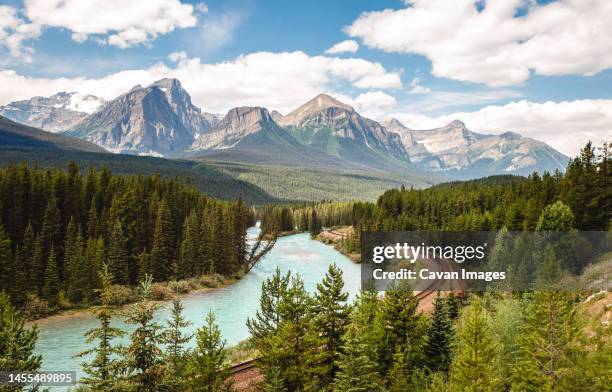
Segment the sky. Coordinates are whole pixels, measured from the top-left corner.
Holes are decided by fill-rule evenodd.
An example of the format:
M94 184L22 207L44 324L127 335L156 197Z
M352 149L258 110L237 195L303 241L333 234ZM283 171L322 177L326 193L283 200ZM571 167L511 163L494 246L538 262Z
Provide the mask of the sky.
M61 91L76 91L113 99L138 84L145 85L164 77L177 77L197 105L207 112L222 113L235 106L262 106L285 114L320 93L327 93L355 107L360 113L377 121L395 117L412 129L434 128L460 118L472 131L495 134L510 131L540 140L573 157L588 139L597 143L612 138L612 4L609 0L433 0L319 1L193 0L0 0L0 105L38 95L48 96Z

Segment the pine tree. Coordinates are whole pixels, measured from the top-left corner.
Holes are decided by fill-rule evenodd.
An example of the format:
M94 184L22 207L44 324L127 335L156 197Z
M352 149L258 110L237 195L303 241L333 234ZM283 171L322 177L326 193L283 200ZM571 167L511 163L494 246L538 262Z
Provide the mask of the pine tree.
M158 207L155 225L154 234L151 252L151 269L154 280L162 281L166 280L171 276L172 270L171 266L174 260L174 252L173 250L176 246L173 223L171 212L165 199L163 199Z
M73 254L75 250L76 238L76 227L75 223L74 218L71 218L66 229L66 233L64 243L64 252L63 259L61 265L62 267L60 271L61 282L65 283L69 282L73 278L70 275L70 263L73 258ZM66 284L61 285L65 288L68 285Z
M318 340L314 360L309 370L312 376L317 378L322 386L327 386L333 381L337 368L337 362L341 354L342 337L345 333L349 320L350 309L347 303L349 293L343 292L344 283L341 270L333 263L328 269L327 273L322 282L317 285L314 301L314 309L313 332Z
M30 330L24 327L24 318L14 309L5 293L0 292L0 369L16 372L30 372L37 371L40 367L42 359L41 356L33 355L36 341L38 337L38 330L35 324ZM0 386L0 390L6 390L2 388L5 388ZM7 390L20 390L8 388Z
M184 308L179 298L175 297L173 301L173 306L171 312L171 319L167 321L167 327L162 336L162 342L167 346L163 356L167 369L163 389L170 391L180 392L185 390L186 386L184 374L188 352L185 346L190 340L193 335L183 333L181 329L189 327L192 323L185 320L182 313Z
M38 265L35 264L34 259L36 237L32 225L28 224L25 231L23 241L21 247L21 256L25 278L24 285L23 287L27 287L29 292L33 292L37 291L36 283L36 277Z
M422 360L423 338L425 334L421 317L417 312L418 300L411 290L395 289L397 290L386 290L384 299L381 304L380 315L384 330L383 340L385 343L380 351L381 357L381 367L385 372L391 367L393 360L393 355L398 348L405 351L410 362L413 365Z
M577 308L573 301L573 297L571 293L559 291L538 291L533 293L526 303L523 322L520 334L517 338L519 343L519 357L512 376L512 389L524 391L559 390L559 384L564 383L564 378L571 376L572 371L576 365L577 353L576 342L582 335L582 327L577 315Z
M229 364L226 355L225 343L222 339L220 330L216 324L212 312L209 312L206 318L204 326L198 329L196 333L196 346L187 363L186 376L189 391L216 392L232 391L229 368Z
M126 349L124 362L129 372L129 384L138 391L155 392L160 384L163 376L164 368L162 358L162 353L159 346L162 342L161 326L153 320L155 311L159 308L158 304L149 301L152 284L152 277L148 276L140 284L139 288L140 294L140 301L130 307L125 314L125 323L136 326L130 337L130 344Z
M91 362L81 364L87 376L79 381L95 390L106 391L117 390L123 368L118 356L123 353L123 347L113 345L114 340L123 336L124 332L117 328L111 326L111 321L116 313L111 305L112 293L111 287L113 279L106 264L103 264L99 275L99 279L101 283L101 289L99 290L100 304L92 310L99 322L99 326L91 329L86 332L87 343L91 344L98 340L98 345L77 355L83 357L93 354L95 355Z
M44 214L43 223L40 235L41 239L42 255L42 260L48 260L52 246L55 250L55 253L58 254L58 247L62 246L61 227L61 221L60 212L57 206L57 200L53 197L48 203Z
M456 348L450 370L450 379L452 387L458 390L472 392L489 392L498 391L500 383L496 367L496 345L490 333L487 323L487 315L480 300L476 297L468 308L466 308L461 318L457 334Z
M357 331L354 326L349 326L346 334L343 339L344 343L343 352L338 363L339 370L336 374L332 387L333 392L370 392L383 391L382 383L379 375L377 371L378 367L367 354L367 349L360 339Z
M202 273L202 271L197 271L198 267L202 264L200 251L199 230L199 224L195 210L192 210L185 220L183 228L183 238L180 249L178 278L183 279L196 276Z
M2 288L12 288L13 273L12 268L13 261L12 260L13 256L11 250L11 242L3 226L0 223L0 283Z
M128 255L126 249L126 241L122 227L122 225L119 220L116 220L112 228L110 235L108 247L108 263L109 269L114 278L116 284L126 284L129 282L128 277Z
M49 256L47 261L47 265L45 269L45 281L43 289L43 294L45 298L51 303L55 303L58 294L60 289L59 275L55 253L53 245L50 249Z
M434 304L434 310L431 322L428 328L427 335L427 344L425 348L425 356L428 368L433 371L447 371L450 365L452 334L452 325L448 315L444 300L438 291Z
M393 363L387 377L388 389L389 392L403 392L411 390L408 376L409 376L407 367L406 362L406 353L399 348L393 356Z
M317 216L317 214L315 208L313 208L311 213L309 225L309 230L311 237L315 237L320 233L321 229L321 224Z
M282 378L281 370L277 367L273 367L265 377L263 385L263 392L288 392L284 385L284 381Z
M266 347L266 339L275 334L283 318L283 314L280 305L288 289L291 275L289 273L282 275L279 268L276 268L274 275L262 283L262 287L260 299L260 309L257 311L254 319L248 318L247 324L253 343L260 351Z
M447 311L447 313L451 322L455 320L459 315L460 307L460 303L459 299L455 293L453 292L449 292L447 296L446 295L445 300Z

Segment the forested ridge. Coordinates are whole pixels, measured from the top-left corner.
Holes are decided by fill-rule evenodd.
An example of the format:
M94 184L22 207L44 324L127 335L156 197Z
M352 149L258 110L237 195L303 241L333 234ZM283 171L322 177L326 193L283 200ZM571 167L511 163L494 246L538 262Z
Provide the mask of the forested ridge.
M341 225L351 225L362 231L495 231L504 227L510 231L533 231L544 208L558 201L569 207L575 219L572 226L580 230L608 230L612 219L612 156L610 152L612 145L604 144L596 148L589 142L577 157L570 161L565 172L533 174L528 177L508 176L495 176L471 181L448 183L425 189L408 189L404 188L387 190L378 199L376 203L358 202L323 202L289 206L276 206L263 210L262 223L263 230L269 232L288 230L293 227L312 232L311 225L329 227Z
M87 304L95 301L94 290L100 287L98 273L103 263L107 263L115 285L133 285L148 273L158 282L216 273L228 276L241 271L246 258L246 228L253 223L253 215L241 200L234 202L220 201L209 197L175 179L165 179L157 175L145 176L117 176L106 168L81 172L73 161L66 170L42 168L24 163L0 168L0 285L9 295L14 304L21 308L29 300L44 299L52 305L67 301L74 304Z

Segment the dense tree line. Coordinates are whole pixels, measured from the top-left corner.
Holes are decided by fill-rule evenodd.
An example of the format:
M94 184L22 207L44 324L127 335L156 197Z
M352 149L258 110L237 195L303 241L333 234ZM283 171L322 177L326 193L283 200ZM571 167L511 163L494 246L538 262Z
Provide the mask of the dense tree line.
M580 306L585 297L578 292L556 291L519 293L437 294L431 314L420 312L418 299L411 290L403 290L398 286L383 295L364 289L352 303L345 292L342 272L332 264L313 294L307 291L299 275L281 274L279 270L262 284L259 312L246 322L251 334L251 345L259 352L258 367L264 376L262 391L365 391L396 392L413 390L435 392L476 391L603 391L608 387L612 371L612 343L603 313L586 322ZM194 349L186 348L193 337L183 331L189 324L182 315L183 308L179 299L174 299L170 319L163 325L154 321L153 316L159 305L149 301L152 278L147 274L139 284L141 300L121 311L109 303L113 277L104 263L100 273L99 306L93 309L100 324L86 333L90 348L82 354L86 375L78 391L203 391L216 392L233 390L226 347L212 314L208 314L203 327L196 331ZM0 369L36 370L40 365L40 357L31 354L38 332L23 327L23 320L2 293L0 303ZM118 344L116 339L125 333L110 320L117 315L134 327L125 346Z
M246 255L246 229L254 220L254 215L241 201L227 202L210 198L175 179L165 179L159 176L116 176L105 168L81 173L76 163L69 163L67 170L41 168L23 163L0 168L0 285L10 296L14 305L23 306L28 297L38 296L54 304L62 301L77 304L87 304L95 301L93 290L100 288L98 273L103 263L107 263L115 284L133 285L146 274L151 274L156 281L185 278L210 273L230 275L242 269Z
M354 229L335 246L345 253L359 253L360 235L362 231L494 231L504 228L509 231L551 230L540 226L538 220L544 212L554 212L567 207L566 216L571 220L561 224L561 230L575 229L588 231L597 230L604 231L609 229L612 221L612 157L609 144L603 144L598 149L588 143L577 157L570 161L565 173L535 173L528 177L508 176L496 176L464 182L446 183L426 189L391 189L382 194L376 203L360 202L328 202L312 203L290 206L268 206L260 214L262 218L262 230L268 233L293 230L308 232L314 237L324 228L349 225ZM573 265L570 270L579 271L581 266Z
M504 226L511 231L532 230L536 228L538 218L545 207L557 201L561 201L570 208L576 219L576 228L583 230L608 230L612 216L612 157L606 144L597 150L589 143L581 151L579 156L571 160L564 174L559 173L538 175L534 174L526 178L519 177L493 178L439 186L423 190L391 190L384 193L377 202L378 212L374 219L367 221L366 225L371 228L386 230L417 230L478 231L497 230Z
M559 201L568 206L575 218L575 227L580 230L607 230L612 220L612 144L603 144L597 149L589 142L575 159L571 159L565 172L534 174L526 178L515 176L495 176L476 180L443 184L425 189L391 189L382 194L375 204L363 202L326 202L292 206L295 225L301 230L309 232L312 212L315 211L319 224L324 227L343 225L352 225L362 230L380 231L433 230L456 231L494 231L505 227L510 231L532 231L536 229L538 219L545 207ZM277 220L272 216L271 221Z
M550 291L512 295L495 293L464 295L460 298L451 293L436 296L432 313L427 315L418 310L418 300L410 290L390 289L381 298L377 293L363 290L352 305L343 291L342 273L333 265L312 295L306 292L299 276L283 275L278 271L263 284L259 313L248 322L253 344L260 353L259 367L265 376L264 391L440 391L538 391L547 390L570 391L603 391L612 373L612 346L604 319L591 320L589 328L581 317L579 305L584 298L575 293Z

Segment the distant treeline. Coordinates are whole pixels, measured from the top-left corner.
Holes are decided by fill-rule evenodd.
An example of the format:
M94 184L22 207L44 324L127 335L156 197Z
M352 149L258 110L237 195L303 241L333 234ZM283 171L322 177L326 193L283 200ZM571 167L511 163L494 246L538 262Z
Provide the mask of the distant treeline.
M93 291L99 287L98 273L103 262L109 265L115 284L133 285L146 274L151 274L156 281L185 278L207 273L219 273L227 276L241 270L246 256L246 228L254 222L254 215L241 201L229 202L212 199L175 179L164 179L159 176L114 176L106 167L99 170L91 169L82 175L76 163L71 162L66 171L55 169L43 169L28 164L12 165L0 169L0 287L10 295L12 302L18 306L23 306L28 294L41 297L53 304L60 299L86 304L93 300Z
M313 223L325 227L340 225L352 225L362 230L379 231L415 231L419 230L468 231L494 231L505 227L510 231L535 230L538 219L545 207L559 200L570 208L575 220L573 226L580 230L608 230L612 217L612 157L610 153L611 144L603 144L597 149L589 142L577 157L571 160L565 172L533 174L527 178L514 176L496 176L465 182L448 183L421 190L400 188L389 190L380 196L375 204L362 202L346 203L325 202L289 207L275 207L264 210L262 220L264 230L269 232L287 230L292 226L309 232ZM312 220L313 211L317 219Z

